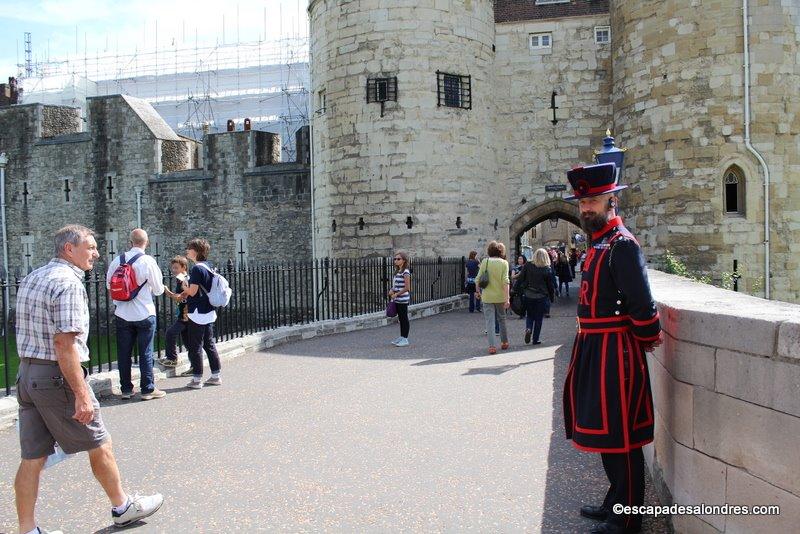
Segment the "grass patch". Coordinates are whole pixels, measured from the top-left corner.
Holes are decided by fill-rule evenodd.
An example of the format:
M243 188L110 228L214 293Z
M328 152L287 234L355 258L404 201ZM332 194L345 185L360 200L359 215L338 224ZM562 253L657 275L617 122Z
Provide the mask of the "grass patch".
M117 342L115 336L101 335L103 336L90 336L87 341L90 352L90 360L87 365L92 373L109 370L110 363L116 362L117 356ZM6 386L6 374L11 385L14 385L19 362L16 344L16 340L12 335L7 338L0 336L0 389L4 390ZM156 339L154 345L154 359L157 358L157 350L163 351L166 345L164 335L159 335ZM134 346L134 356L138 352Z

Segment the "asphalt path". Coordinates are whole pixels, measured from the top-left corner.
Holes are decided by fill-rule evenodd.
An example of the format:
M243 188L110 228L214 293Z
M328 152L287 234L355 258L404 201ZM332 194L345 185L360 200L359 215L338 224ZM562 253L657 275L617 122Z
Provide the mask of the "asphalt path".
M388 343L400 333L395 326L310 339L243 356L224 364L222 386L189 391L181 377L158 382L168 397L152 401L104 399L101 404L127 492L162 492L167 500L158 514L129 528L140 532L402 532L587 532L593 523L576 513L582 503L600 503L607 487L599 455L577 452L563 436L561 391L575 329L574 297L560 301L544 324L541 346L523 344L524 322L509 316L510 349L489 356L482 315L463 310L411 322L410 347L396 348ZM78 455L44 472L37 513L41 528L74 533L113 531L109 505L90 471L86 454ZM12 428L0 432L0 532L16 532L13 486L19 450L16 432ZM645 532L667 532L664 522L645 519ZM654 502L648 481L648 502Z

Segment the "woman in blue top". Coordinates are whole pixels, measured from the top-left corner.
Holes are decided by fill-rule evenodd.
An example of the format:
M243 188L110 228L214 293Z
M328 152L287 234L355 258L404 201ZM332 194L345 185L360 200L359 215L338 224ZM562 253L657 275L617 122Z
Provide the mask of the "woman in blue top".
M189 287L180 295L187 301L188 315L188 337L187 350L189 359L191 363L192 381L187 384L188 388L199 389L206 385L221 385L221 379L220 374L221 366L213 335L213 324L216 319L216 313L208 298L208 293L211 289L214 274L206 263L207 258L210 251L210 244L204 239L192 239L187 243L186 256L196 263L192 268L189 275ZM211 370L211 377L203 383L203 362L201 349L205 349Z
M408 307L410 302L411 292L411 274L409 268L409 263L408 254L403 251L397 251L394 256L393 261L396 269L393 281L393 286L388 295L390 299L395 302L397 309L397 313L400 324L401 333L400 337L391 342L393 345L400 347L409 345L408 334L409 336L410 325L408 315Z
M472 250L469 254L469 258L466 262L466 277L465 290L469 296L469 312L472 313L475 311L482 312L481 301L475 298L476 288L476 279L480 266L480 262L476 259L477 255L477 251Z

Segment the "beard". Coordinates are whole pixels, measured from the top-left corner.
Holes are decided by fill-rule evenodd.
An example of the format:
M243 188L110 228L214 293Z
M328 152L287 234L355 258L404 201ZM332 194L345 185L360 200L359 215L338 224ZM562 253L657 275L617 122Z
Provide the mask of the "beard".
M591 237L592 234L604 228L608 221L605 214L589 213L585 213L580 215L581 228Z

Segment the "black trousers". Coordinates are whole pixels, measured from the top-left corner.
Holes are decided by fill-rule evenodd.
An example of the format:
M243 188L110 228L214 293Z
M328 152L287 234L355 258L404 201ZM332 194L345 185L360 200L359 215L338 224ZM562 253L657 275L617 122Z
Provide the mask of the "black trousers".
M397 313L401 331L401 337L408 338L410 328L410 324L408 314L408 308L409 304L396 303Z
M614 514L613 507L616 503L625 506L642 506L644 502L644 458L641 448L636 448L627 453L601 453L603 466L610 483L610 487L602 504L610 511L607 521L611 522L625 529L637 530L641 528L642 515L634 515Z
M219 372L221 367L220 361L213 337L213 323L202 325L195 323L190 319L188 322L187 351L195 378L203 376L203 365L202 352L204 349L209 361L209 365L212 373Z
M180 338L184 346L188 348L188 321L186 322L177 319L166 331L166 358L173 361L177 361L177 339Z

